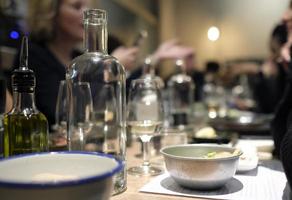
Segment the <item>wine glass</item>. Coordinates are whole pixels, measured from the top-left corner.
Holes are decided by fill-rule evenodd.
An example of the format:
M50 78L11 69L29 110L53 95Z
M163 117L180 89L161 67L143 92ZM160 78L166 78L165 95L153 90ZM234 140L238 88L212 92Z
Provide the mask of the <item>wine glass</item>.
M88 82L79 82L72 85L72 92L74 100L74 105L73 103L74 111L74 128L72 140L70 142L70 150L84 150L84 145L86 134L91 130L92 122L92 114L93 110L91 92L90 86ZM55 135L55 139L57 139L57 143L59 140L59 146L66 145L67 137L67 131L68 101L67 94L68 85L65 80L60 82L60 83L57 101L56 108L56 125L57 135ZM58 146L58 143L55 145Z
M143 146L143 164L140 166L136 166L128 169L129 174L136 175L156 175L161 173L164 171L160 168L156 167L150 165L149 158L149 142L153 136L159 134L161 128L163 123L163 115L164 117L162 99L160 91L156 81L149 79L137 79L132 81L129 93L128 103L127 124L132 134L140 138L142 142Z

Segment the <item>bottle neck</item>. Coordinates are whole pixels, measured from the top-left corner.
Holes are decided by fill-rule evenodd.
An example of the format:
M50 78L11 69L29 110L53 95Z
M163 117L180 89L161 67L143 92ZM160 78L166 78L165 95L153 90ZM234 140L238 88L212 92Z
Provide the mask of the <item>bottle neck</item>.
M36 109L34 96L34 92L22 92L14 91L13 94L13 100L14 104L13 107L18 110L23 110L27 108L29 108Z
M143 67L143 75L145 75L149 74L153 76L155 76L155 71L154 67L150 66L152 65L146 65L146 63Z
M143 67L143 75L144 75L151 74L149 75L155 76L155 66L153 61L154 61L152 57L150 56L149 56L145 59Z
M93 23L87 22L85 23L84 24L85 31L84 34L84 45L87 52L100 52L104 54L107 54L107 36L108 36L106 23L105 22L101 23Z
M178 59L176 62L176 66L178 70L179 68L180 73L185 74L183 75L187 75L187 72L185 64L183 60L182 59Z

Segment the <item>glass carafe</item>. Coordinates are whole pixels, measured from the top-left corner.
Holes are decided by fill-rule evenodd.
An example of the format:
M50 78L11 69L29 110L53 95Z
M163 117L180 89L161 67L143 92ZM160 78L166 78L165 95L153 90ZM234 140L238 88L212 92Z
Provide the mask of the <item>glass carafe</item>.
M194 94L195 85L191 77L186 74L186 70L184 64L182 60L177 60L176 63L177 66L181 71L182 72L171 77L167 84L168 96L169 103L170 121L170 125L175 126L183 126L188 124L190 120L191 116L193 112Z
M85 34L84 41L86 52L82 55L74 59L67 71L66 78L68 85L69 108L68 119L68 138L67 136L69 150L80 150L101 152L112 155L125 163L126 143L126 134L125 111L126 107L125 103L125 70L118 60L107 53L107 19L105 10L93 9L84 11L84 22ZM84 144L82 149L75 149L73 145L74 141L73 133L78 125L75 115L74 104L78 97L72 89L72 86L79 82L88 82L90 85L93 103L93 112L91 118L91 130L83 136ZM126 189L126 166L122 172L115 176L114 195Z

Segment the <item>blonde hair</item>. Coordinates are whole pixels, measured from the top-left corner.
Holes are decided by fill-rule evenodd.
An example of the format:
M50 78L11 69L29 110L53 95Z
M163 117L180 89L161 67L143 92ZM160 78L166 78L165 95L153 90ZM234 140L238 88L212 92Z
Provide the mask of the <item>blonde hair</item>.
M58 14L60 5L61 4L61 0L29 0L28 9L27 25L29 30L31 39L38 42L47 42L53 40L55 36L56 18Z

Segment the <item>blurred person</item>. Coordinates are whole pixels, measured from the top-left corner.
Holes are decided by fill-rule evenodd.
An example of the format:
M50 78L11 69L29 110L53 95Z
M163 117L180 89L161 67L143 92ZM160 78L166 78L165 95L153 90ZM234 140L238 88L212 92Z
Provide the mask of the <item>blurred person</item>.
M82 24L83 11L88 7L89 1L87 0L48 0L44 1L32 0L28 0L28 11L27 24L29 32L29 36L30 40L29 45L29 53L28 66L34 71L36 78L36 87L35 91L36 105L39 110L44 113L48 120L50 129L55 122L55 111L59 85L60 81L65 79L66 68L74 57L75 57L81 53L76 50L76 45L80 43L83 39L83 22ZM18 56L16 56L15 64L14 67L18 67L19 63Z
M215 61L209 61L206 63L205 72L205 81L209 83L219 84L217 83L220 82L219 78L219 74L222 69L221 68L219 62Z
M281 54L283 61L287 63L291 61L291 55L290 50L292 43L292 15L291 8L284 13L282 19L286 26L288 34L287 36L287 40L286 42L281 49ZM290 3L290 8L291 6L291 1Z
M171 39L165 41L161 43L153 53L148 56L151 62L148 64L154 67L158 66L161 61L172 59L171 60L183 59L187 61L186 63L187 65L186 67L189 69L193 68L193 60L195 56L194 49L191 47L184 45L181 44L178 39ZM137 67L139 68L136 67L136 69L132 70L128 78L127 79L127 89L129 86L131 81L138 78L142 76L143 70L142 66Z
M157 63L161 61L161 60L172 59L185 59L189 56L194 55L194 49L190 47L182 45L177 39L170 39L172 40L168 40L160 44L159 46L151 56L154 63Z
M238 108L243 109L252 109L257 112L269 114L275 112L276 107L283 95L286 81L285 81L287 73L286 74L285 66L282 61L281 51L287 40L287 28L285 24L281 23L276 25L271 34L269 44L269 48L270 54L268 58L261 64L254 62L247 62L232 64L226 72L227 78L231 82L237 78L243 76L247 77L247 84L251 91L251 96L255 102L255 106L254 108L247 105L246 106L244 101L239 101L236 103Z
M9 112L12 108L13 103L13 99L10 93L7 88L7 85L6 80L3 74L1 66L0 67L0 115L4 113L5 113Z
M66 69L69 65L72 59L82 53L77 50L76 46L83 41L83 11L89 7L90 0L48 0L44 1L34 0L28 0L28 17L27 22L30 40L29 49L29 62L28 66L35 72L37 85L35 93L36 97L36 105L41 112L45 114L48 120L50 129L55 123L55 111L59 85L60 81L65 79ZM123 46L121 42L110 34L108 48L111 55L117 58L127 71L133 71L135 67L138 52L140 48L134 47L129 47ZM158 62L164 59L182 57L193 52L191 48L186 48L179 45L177 41L172 40L164 43L152 54L154 60ZM18 67L19 63L17 58L13 67Z
M50 127L55 124L55 111L59 85L60 81L65 79L66 67L68 67L72 59L82 53L77 50L76 46L83 41L83 12L89 5L89 0L48 0L44 1L32 0L28 0L28 15L27 22L30 40L29 49L29 67L35 72L36 78L36 105L40 111L44 113L48 120ZM131 68L132 67L132 63L138 51L136 48L123 48L123 52L117 51L112 55L116 56L124 66ZM109 49L112 51L118 44L113 38L113 45L109 45ZM18 67L19 63L17 55L14 66L14 67Z
M221 81L219 81L220 65L217 61L208 61L205 66L205 70L200 69L193 64L196 67L194 67L190 70L188 70L188 73L192 78L195 84L195 101L200 101L205 100L205 90L211 85L209 84L216 85Z
M281 53L282 58L286 65L287 66L286 71L287 75L284 93L280 102L277 108L272 124L271 128L274 141L275 145L275 155L281 159L286 176L291 189L292 179L292 162L291 164L292 156L292 100L291 102L292 96L292 71L291 53L292 55L291 49L291 45L292 31L291 27L292 21L292 1L290 1L290 5L284 16L284 20L286 24L288 32L287 41L283 47Z
M2 90L0 94L4 96L0 96L1 100L6 103L5 104L3 108L5 110L1 110L0 114L6 113L9 112L12 108L13 100L12 96L7 87L7 81L8 83L7 75L10 75L10 71L9 68L13 66L12 65L13 59L11 59L13 56L13 50L21 44L21 37L11 38L12 29L14 34L15 33L19 34L18 36L22 35L21 29L17 19L16 18L6 14L5 11L9 9L15 10L14 4L11 2L8 7L6 7L0 3L0 31L1 29L0 46L1 46L6 48L7 46L10 51L8 52L4 50L0 50L0 77L1 91L4 87L6 88L3 92Z
M186 70L188 75L191 76L193 81L195 85L194 99L197 103L198 102L203 100L203 89L205 82L205 73L195 62L195 54L189 54L185 59Z
M287 40L287 29L285 24L281 23L275 27L272 33L269 45L270 49L270 55L268 59L258 68L258 72L254 78L252 83L253 89L253 94L255 99L257 103L257 111L263 113L275 113L276 107L280 101L284 93L284 89L286 84L286 79L287 73L282 61L281 52L282 47L283 47ZM269 96L269 98L266 97Z
M136 67L137 60L139 51L139 47L135 46L132 46L128 47L124 45L122 41L120 40L115 36L111 34L109 34L108 37L108 53L117 58L122 65L124 66L126 71L129 72L133 71Z

